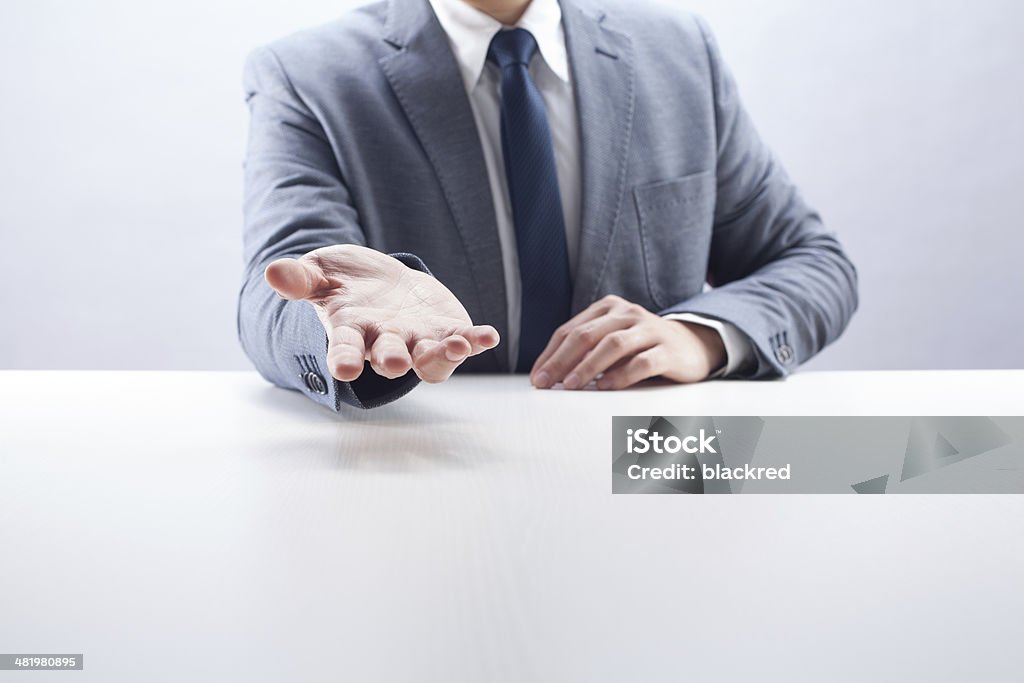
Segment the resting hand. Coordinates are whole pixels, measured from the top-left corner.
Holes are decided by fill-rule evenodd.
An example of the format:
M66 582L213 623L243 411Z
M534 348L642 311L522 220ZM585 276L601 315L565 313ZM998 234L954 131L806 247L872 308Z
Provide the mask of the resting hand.
M497 346L499 339L497 331L489 325L474 325L465 309L454 295L436 278L408 267L393 257L368 248L354 245L338 245L314 250L297 259L279 259L268 265L265 274L267 281L283 298L307 301L313 305L327 333L328 343L327 363L332 376L341 381L352 381L360 377L367 359L376 373L390 379L402 376L411 368L424 381L434 383L444 381L467 358Z
M663 318L617 296L606 296L557 329L531 370L531 381L537 388L548 388L561 381L566 389L582 389L601 374L597 382L598 389L622 389L657 375L682 383L700 382L725 363L726 355L724 345L717 331L709 327Z

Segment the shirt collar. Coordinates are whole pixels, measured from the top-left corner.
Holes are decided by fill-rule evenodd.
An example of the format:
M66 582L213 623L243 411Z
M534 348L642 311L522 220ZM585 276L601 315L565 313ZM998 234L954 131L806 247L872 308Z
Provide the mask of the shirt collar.
M468 4L465 0L428 0L438 20L448 37L467 91L471 92L479 81L486 59L490 43L495 34L503 28L502 24L492 17ZM561 18L561 10L557 0L532 0L520 20L515 26L530 31L536 40L541 57L552 72L564 82L569 83L568 61Z

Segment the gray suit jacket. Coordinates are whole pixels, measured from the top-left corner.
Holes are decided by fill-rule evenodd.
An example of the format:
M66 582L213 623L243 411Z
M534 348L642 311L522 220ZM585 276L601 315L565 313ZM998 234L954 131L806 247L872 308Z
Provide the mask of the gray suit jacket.
M352 12L339 21L294 35L252 52L243 77L252 120L245 167L244 242L246 269L239 302L238 327L243 348L267 380L300 391L336 411L342 402L370 408L401 396L417 383L414 374L389 382L369 370L353 383L332 381L326 367L326 335L311 305L280 300L264 281L263 270L271 260L341 243L359 244L402 256L410 267L427 268L460 299L476 324L492 324L504 337L507 319L501 253L483 154L468 100L446 37L426 0L385 0ZM703 20L684 12L631 0L563 0L563 22L578 107L581 136L583 199L579 262L574 284L574 314L605 294L617 294L657 312L691 312L733 323L751 339L757 356L749 378L781 376L839 336L856 308L856 273L835 236L804 201L754 129ZM492 350L465 362L460 372L509 372L506 353Z

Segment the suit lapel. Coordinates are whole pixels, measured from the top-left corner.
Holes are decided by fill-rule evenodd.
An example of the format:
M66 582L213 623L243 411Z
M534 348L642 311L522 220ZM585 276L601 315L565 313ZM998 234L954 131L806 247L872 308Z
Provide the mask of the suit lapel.
M634 109L634 77L631 42L627 36L603 26L604 14L588 12L571 1L562 1L563 24L577 103L581 141L582 179L582 207L579 253L574 284L572 313L578 313L595 299L610 253L610 249L622 206Z
M507 309L501 250L487 170L473 113L445 33L425 0L389 0L385 39L396 51L378 60L390 84L436 173L462 241L461 247L475 283L478 315L474 315L473 324L492 324L504 339L507 334ZM508 372L506 347L502 345L492 352L494 371Z

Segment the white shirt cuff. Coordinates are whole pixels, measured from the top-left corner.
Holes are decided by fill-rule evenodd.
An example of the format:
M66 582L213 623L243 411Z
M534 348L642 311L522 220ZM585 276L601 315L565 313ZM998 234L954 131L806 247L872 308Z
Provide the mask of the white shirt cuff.
M724 345L726 356L726 362L720 369L710 375L707 379L716 379L730 376L747 367L754 358L753 346L749 338L731 323L710 318L690 313L677 313L663 316L667 319L696 324L711 328L717 331Z

